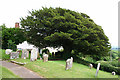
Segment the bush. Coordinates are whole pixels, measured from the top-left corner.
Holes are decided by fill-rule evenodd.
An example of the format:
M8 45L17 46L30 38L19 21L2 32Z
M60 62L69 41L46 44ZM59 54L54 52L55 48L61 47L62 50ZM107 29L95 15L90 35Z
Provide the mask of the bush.
M94 64L96 64L101 63L100 68L100 70L107 71L107 72L111 72L115 71L117 73L115 74L120 74L120 69L119 68L112 65L110 64L115 64L115 62L117 61L112 62L104 61L99 61ZM118 63L119 62L116 63L117 65Z
M10 54L7 55L5 52L6 51L1 49L2 51L1 50L2 54L2 60L9 60L10 58Z
M120 75L120 67L116 67L111 65L111 64L108 63L110 62L102 61L92 62L86 61L80 58L74 58L74 62L75 62L86 65L88 66L90 63L93 64L94 69L95 68L97 68L98 63L101 63L100 68L100 70L106 71L111 73L111 72L115 71L116 73L116 74ZM113 61L113 63L114 63L114 62ZM120 63L119 62L119 64L120 64Z

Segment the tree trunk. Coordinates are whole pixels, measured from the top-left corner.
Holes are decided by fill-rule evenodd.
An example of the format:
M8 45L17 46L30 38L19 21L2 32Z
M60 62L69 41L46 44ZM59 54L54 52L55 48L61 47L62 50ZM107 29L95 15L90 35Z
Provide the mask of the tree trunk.
M72 49L70 47L66 46L62 47L64 48L63 56L62 54L63 59L67 59L73 56L71 54Z

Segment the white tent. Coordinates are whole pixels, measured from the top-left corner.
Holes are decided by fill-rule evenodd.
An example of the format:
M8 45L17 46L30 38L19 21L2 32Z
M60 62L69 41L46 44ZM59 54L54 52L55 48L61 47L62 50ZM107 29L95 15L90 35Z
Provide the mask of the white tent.
M21 44L17 45L17 49L31 49L35 48L35 46L31 44L30 44L26 41L22 42Z

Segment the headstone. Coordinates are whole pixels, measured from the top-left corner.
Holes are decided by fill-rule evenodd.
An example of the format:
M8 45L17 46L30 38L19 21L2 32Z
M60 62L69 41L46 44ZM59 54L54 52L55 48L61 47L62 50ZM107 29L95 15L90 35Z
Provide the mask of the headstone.
M10 49L6 49L5 53L8 54L9 54L13 51Z
M34 48L33 48L31 52L31 61L33 61L37 60L37 56L38 50Z
M26 57L29 58L29 51L28 50L26 51L27 55Z
M112 75L116 75L116 74L113 70Z
M42 60L41 56L40 55L40 60Z
M67 70L72 68L73 60L72 56L71 59L67 59L66 62L66 68L65 69Z
M10 55L10 59L15 59L19 58L19 52L11 52Z
M22 50L22 54L21 58L25 59L29 57L29 51L26 50L28 49L24 49Z
M48 54L43 54L43 62L47 62L48 60Z
M99 62L97 68L96 72L95 77L99 74L98 73L100 67L100 63Z
M94 68L93 67L93 65L91 64L89 64L90 69Z

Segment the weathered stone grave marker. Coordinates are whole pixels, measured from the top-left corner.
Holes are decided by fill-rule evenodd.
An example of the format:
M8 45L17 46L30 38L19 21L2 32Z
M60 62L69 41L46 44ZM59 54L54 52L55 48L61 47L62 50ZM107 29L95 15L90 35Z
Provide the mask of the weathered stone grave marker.
M67 59L66 62L66 66L65 70L71 69L72 67L73 62L73 58L71 56L71 59Z
M26 57L29 57L29 51L26 50L28 49L23 49L22 52L21 58L26 59Z
M98 74L100 66L100 63L98 63L98 64L95 76L95 78Z
M48 54L43 53L43 62L47 62L48 60Z
M11 52L10 55L10 59L15 59L19 58L19 52Z
M33 48L31 52L31 59L29 60L33 61L37 60L37 58L38 50L34 48Z
M116 74L113 70L112 75L116 75Z
M94 68L93 67L93 65L91 64L89 64L90 69Z

